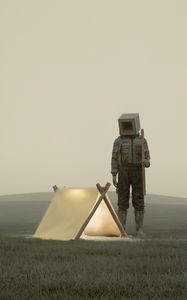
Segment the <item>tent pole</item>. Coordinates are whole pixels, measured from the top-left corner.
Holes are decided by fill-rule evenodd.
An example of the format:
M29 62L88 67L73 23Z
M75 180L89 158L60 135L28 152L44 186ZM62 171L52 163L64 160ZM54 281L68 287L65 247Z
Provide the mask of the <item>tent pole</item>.
M103 199L105 202L113 218L121 233L122 238L123 237L127 237L128 235L125 231L120 221L111 204L106 197L106 195L104 195ZM104 192L103 191L103 187L101 187L101 186L99 183L97 184L96 185L100 193Z
M89 222L92 217L99 206L104 197L108 190L111 185L110 183L107 183L103 189L102 188L102 192L98 200L88 216L85 221L81 227L79 231L75 237L75 240L79 239L81 235L85 229Z
M53 188L53 189L55 193L58 189L57 185L54 185Z

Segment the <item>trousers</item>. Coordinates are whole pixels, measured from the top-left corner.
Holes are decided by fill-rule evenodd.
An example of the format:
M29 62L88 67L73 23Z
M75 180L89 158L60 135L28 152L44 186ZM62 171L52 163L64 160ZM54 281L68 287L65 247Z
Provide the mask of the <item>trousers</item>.
M121 168L118 174L117 192L118 196L118 210L126 210L129 208L130 192L130 186L132 189L132 204L135 210L138 211L144 211L144 197L143 192L142 171L142 167L136 166L129 166Z

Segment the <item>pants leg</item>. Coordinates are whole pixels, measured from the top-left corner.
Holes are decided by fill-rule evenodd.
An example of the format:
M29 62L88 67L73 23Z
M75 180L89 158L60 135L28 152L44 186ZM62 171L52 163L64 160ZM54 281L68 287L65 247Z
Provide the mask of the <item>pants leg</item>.
M128 209L129 207L129 203L130 189L130 185L129 174L128 169L123 169L125 170L120 171L118 175L118 183L117 187L118 199L118 210L120 211L124 211Z
M131 170L131 176L132 192L132 202L133 206L136 211L144 211L144 199L143 190L142 173L142 169L138 167Z

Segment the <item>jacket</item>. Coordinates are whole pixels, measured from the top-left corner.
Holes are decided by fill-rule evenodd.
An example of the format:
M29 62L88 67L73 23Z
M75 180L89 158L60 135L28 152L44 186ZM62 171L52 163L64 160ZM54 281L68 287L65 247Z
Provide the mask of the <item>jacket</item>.
M121 169L132 166L137 166L141 167L142 153L141 136L137 135L138 136L120 136L114 141L113 146L111 164L111 171L112 175L116 175ZM145 154L144 152L145 161L149 167L150 163L150 155L148 145L146 140L144 137L144 148Z

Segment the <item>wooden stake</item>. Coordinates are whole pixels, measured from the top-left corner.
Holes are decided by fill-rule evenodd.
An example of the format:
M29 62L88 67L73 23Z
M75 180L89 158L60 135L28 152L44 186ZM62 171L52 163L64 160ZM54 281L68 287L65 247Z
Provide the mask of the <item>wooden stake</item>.
M141 141L142 155L142 159L141 157L142 161L142 183L143 195L146 195L146 185L145 170L144 162L145 160L145 156L144 141L144 129L141 129Z

